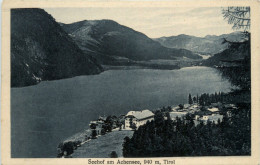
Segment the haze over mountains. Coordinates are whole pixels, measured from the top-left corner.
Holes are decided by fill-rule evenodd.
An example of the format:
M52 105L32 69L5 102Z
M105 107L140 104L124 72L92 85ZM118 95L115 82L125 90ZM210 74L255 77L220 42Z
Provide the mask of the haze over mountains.
M175 59L184 57L194 59L200 59L201 57L197 55L190 51L183 49L179 49L167 48L163 46L159 43L151 39L142 33L136 31L128 27L121 25L114 21L110 20L98 20L90 21L84 20L86 21L82 21L70 24L61 24L62 28L74 39L80 48L86 52L92 52L96 58L104 64L106 64L117 59L128 58L126 59L138 61L157 59Z
M214 54L219 53L228 48L228 44L227 43L223 44L223 38L224 38L230 41L234 41L238 42L243 40L244 35L240 32L232 32L234 33L227 34L223 34L218 36L214 35L208 35L204 37L199 37L182 34L177 36L163 37L157 38L153 40L160 42L163 46L170 48L185 49L186 49L191 51L205 54L209 54L213 55Z

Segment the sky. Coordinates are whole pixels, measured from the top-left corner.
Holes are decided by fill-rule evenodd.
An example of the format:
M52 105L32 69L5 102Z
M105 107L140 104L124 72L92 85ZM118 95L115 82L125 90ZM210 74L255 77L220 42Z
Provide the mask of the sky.
M223 19L222 13L222 8L218 7L210 8L181 8L183 7L175 8L132 8L97 8L91 7L93 8L45 8L45 11L52 15L56 20L58 22L67 23L71 23L84 20L91 20L110 19L115 21L122 25L127 26L137 31L141 32L145 34L151 38L156 38L166 36L172 36L182 34L192 35L200 37L203 37L207 35L216 35L225 34L233 32L232 25L229 25L226 20Z

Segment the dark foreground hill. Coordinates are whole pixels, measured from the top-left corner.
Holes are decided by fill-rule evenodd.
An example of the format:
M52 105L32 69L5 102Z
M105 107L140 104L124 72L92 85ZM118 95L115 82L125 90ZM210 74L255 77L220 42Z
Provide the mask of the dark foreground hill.
M121 25L114 21L110 20L98 20L90 21L84 20L86 21L82 21L70 24L61 24L62 28L68 33L69 33L76 42L80 48L86 52L90 52L91 53L104 64L117 60L129 60L140 61L156 59L172 59L181 58L185 57L193 59L200 59L201 57L195 54L190 51L183 49L177 49L167 48L143 34L125 26Z
M42 9L12 9L11 12L11 87L18 87L32 85L36 84L42 80L52 80L72 77L75 76L89 74L96 74L102 72L102 67L98 65L93 57L82 52L74 42L68 35L52 17Z
M242 100L248 100L250 103L251 79L251 57L250 40L246 40L248 41L240 42L234 42L230 44L229 48L222 52L217 54L203 62L204 65L210 66L214 66L220 71L221 75L229 80L233 85L237 86L241 90L237 91L243 96L247 96Z

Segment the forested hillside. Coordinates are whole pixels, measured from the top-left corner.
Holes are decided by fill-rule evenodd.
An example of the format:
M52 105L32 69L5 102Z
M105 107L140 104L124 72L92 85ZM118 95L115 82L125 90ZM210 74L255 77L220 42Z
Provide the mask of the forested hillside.
M19 87L37 84L39 82L43 80L52 80L72 77L74 76L90 74L96 74L101 72L102 68L93 57L82 52L74 42L53 18L53 17L41 9L12 9L11 12L11 87Z
M128 27L121 25L116 22L112 20L95 20L91 21L85 20L83 21L77 22L70 24L61 24L62 28L69 33L83 51L88 52L94 55L98 60L104 64L110 63L114 61L122 60L131 61L131 60L138 61L157 59L169 59L173 60L179 58L183 58L200 59L201 57L188 50L184 49L179 49L167 48L163 46L159 43L146 36L145 34L136 31Z
M162 157L185 156L224 156L247 155L251 155L251 142L250 137L251 127L250 104L240 104L239 109L232 112L232 118L225 116L222 122L215 123L209 122L206 125L202 122L195 126L194 121L190 118L182 119L178 118L175 122L169 119L165 120L162 112L158 111L155 115L155 120L146 124L135 131L132 138L125 137L123 147L124 145L123 152L124 157Z

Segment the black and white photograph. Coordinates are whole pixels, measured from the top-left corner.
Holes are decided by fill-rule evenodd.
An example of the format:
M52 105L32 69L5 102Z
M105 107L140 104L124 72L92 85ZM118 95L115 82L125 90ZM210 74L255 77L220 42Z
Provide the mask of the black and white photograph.
M253 34L251 28L252 11L250 5L238 6L181 7L175 6L139 7L135 6L127 7L48 7L10 8L10 157L15 158L127 158L222 157L252 157L252 98L251 39ZM170 161L163 164L176 164Z

